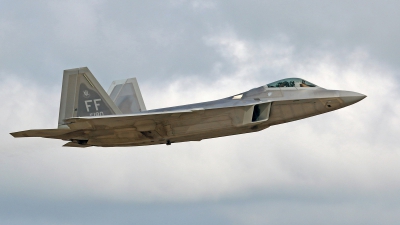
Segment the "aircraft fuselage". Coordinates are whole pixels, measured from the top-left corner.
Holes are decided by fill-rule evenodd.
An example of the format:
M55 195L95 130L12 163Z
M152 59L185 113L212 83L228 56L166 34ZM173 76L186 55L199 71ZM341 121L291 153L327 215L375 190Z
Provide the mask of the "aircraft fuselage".
M58 129L29 130L12 133L13 137L39 137L59 139L69 142L63 146L74 147L80 147L101 146L105 147L126 146L135 146L161 144L167 144L190 141L199 141L205 139L258 131L271 126L302 119L342 108L360 101L367 96L354 92L330 90L319 87L305 80L298 78L290 78L281 80L232 96L219 100L151 110L146 110L136 79L132 78L113 82L107 94L87 68L77 68L64 71L58 126Z

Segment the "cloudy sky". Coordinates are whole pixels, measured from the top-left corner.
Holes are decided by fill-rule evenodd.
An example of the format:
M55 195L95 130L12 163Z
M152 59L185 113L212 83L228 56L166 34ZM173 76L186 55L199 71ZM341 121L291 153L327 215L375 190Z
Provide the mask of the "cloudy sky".
M2 103L0 145L0 224L244 224L398 224L400 220L400 90L400 24L400 1L318 1L202 0L130 1L84 0L58 1L0 0L0 99ZM272 127L257 133L179 144L130 148L62 148L63 141L39 139L13 139L8 133L21 130L56 127L63 69L88 66L106 90L113 80L137 76L147 109L212 100L231 95L287 77L301 77L325 88L360 92L369 96L355 105L316 117Z

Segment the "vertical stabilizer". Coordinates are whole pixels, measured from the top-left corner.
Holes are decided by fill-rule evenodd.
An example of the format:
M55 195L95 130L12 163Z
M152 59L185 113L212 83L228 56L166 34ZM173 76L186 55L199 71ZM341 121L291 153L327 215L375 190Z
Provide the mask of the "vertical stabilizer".
M123 80L113 81L108 91L109 96L115 104L121 111L124 114L129 114L138 113L146 110L146 108L136 78L132 78Z
M121 112L117 106L113 102L101 86L87 67L83 67L68 70L64 70L59 116L58 127L65 127L64 119L75 117L97 116L121 114Z

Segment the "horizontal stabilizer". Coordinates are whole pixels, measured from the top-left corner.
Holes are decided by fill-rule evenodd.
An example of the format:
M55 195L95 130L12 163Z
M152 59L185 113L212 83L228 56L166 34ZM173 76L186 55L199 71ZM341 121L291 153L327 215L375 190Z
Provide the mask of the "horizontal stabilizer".
M24 137L39 137L50 138L54 136L57 136L66 134L71 132L74 130L66 129L39 129L35 130L29 130L10 133L13 137L17 138Z
M69 142L65 144L64 143L63 147L77 147L84 148L89 147L88 145L84 145L74 142Z

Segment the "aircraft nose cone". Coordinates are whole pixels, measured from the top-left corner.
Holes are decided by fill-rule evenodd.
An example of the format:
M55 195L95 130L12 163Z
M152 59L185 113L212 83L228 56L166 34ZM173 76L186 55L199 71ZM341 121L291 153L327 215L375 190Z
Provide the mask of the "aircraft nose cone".
M340 91L339 96L340 94L340 97L346 105L350 105L360 101L366 97L368 96L355 92L347 91Z

